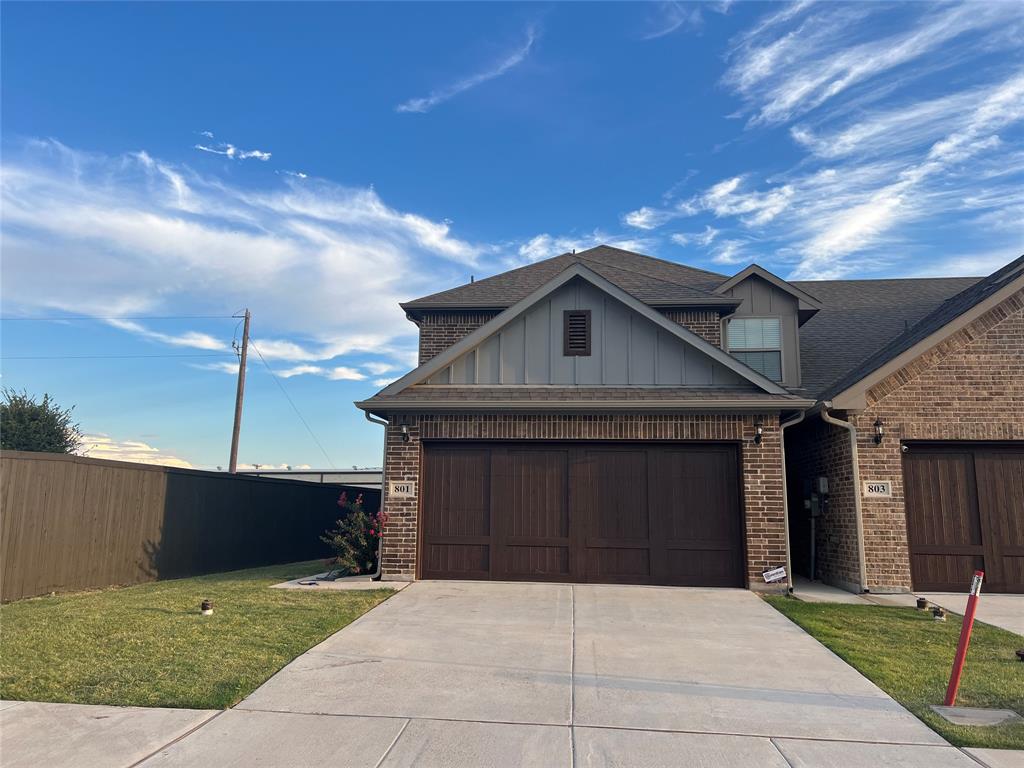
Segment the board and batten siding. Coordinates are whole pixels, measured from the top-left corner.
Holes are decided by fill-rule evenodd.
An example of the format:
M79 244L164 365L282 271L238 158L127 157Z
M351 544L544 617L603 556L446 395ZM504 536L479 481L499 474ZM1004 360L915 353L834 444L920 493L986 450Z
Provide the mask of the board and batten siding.
M643 386L748 387L749 383L696 348L662 328L616 299L584 281L575 280L560 288L430 378L428 384L502 384L610 386L637 385ZM591 354L587 356L564 356L563 351L563 311L579 309L591 310Z
M744 300L735 312L734 317L771 317L780 319L782 355L782 384L789 386L798 386L800 382L800 372L798 316L799 308L798 299L756 275L752 275L726 292L727 296Z

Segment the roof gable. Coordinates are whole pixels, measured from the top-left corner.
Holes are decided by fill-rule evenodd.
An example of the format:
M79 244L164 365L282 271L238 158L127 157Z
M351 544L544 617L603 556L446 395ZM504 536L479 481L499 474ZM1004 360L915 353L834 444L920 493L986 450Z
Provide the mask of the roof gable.
M429 378L426 383L443 385L647 386L753 388L751 382L645 317L581 277L575 277L529 307L502 327ZM564 351L566 312L583 311L587 327L587 355L566 355Z
M391 384L380 392L379 396L391 396L415 384L427 382L434 375L456 362L460 357L473 350L573 279L579 278L616 300L651 323L670 337L683 342L726 370L734 373L742 380L765 392L776 394L788 394L785 389L745 365L684 327L672 321L578 261L567 268L512 306L446 350Z
M784 280L756 264L752 264L720 285L713 292L718 295L730 295L733 288L752 277L758 277L797 300L801 324L811 318L815 313L823 308L822 303L816 298L795 285Z

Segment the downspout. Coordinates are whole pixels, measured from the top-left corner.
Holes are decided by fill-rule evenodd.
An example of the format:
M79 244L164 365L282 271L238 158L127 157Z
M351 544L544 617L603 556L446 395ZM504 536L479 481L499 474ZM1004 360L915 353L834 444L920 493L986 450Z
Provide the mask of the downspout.
M387 444L387 432L388 422L371 415L369 411L364 411L364 415L367 421L384 426L385 428L385 441L382 462L380 507L379 509L383 510L386 490ZM370 577L372 581L380 581L382 572L382 560L384 533L382 527L379 538L377 557L378 563L376 571Z
M789 514L785 441L785 429L798 424L804 420L807 411L802 411L791 419L780 423L780 447L782 471L782 487L785 537L786 541L786 566L787 578L789 583L788 592L793 594L794 588L794 576L792 568L791 555Z
M856 427L849 422L833 417L829 412L833 406L832 401L822 401L820 415L824 422L839 427L848 431L850 439L851 460L852 466L853 492L859 575L859 587L861 592L866 594L869 590L866 581L866 574L863 517Z

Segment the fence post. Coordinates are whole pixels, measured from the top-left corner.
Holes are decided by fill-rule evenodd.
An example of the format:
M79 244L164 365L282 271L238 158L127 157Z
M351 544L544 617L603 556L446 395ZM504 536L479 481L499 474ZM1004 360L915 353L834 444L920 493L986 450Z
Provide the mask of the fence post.
M971 635L981 587L984 576L984 571L976 570L973 577L968 598L967 606L964 615L959 640L951 674L944 701L944 705L948 707L954 707Z

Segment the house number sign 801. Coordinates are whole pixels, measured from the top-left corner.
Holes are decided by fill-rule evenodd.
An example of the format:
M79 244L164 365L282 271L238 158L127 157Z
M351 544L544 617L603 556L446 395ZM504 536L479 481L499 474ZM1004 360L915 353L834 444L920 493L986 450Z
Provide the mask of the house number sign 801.
M393 498L408 498L415 497L415 481L391 481L389 484L388 495Z

